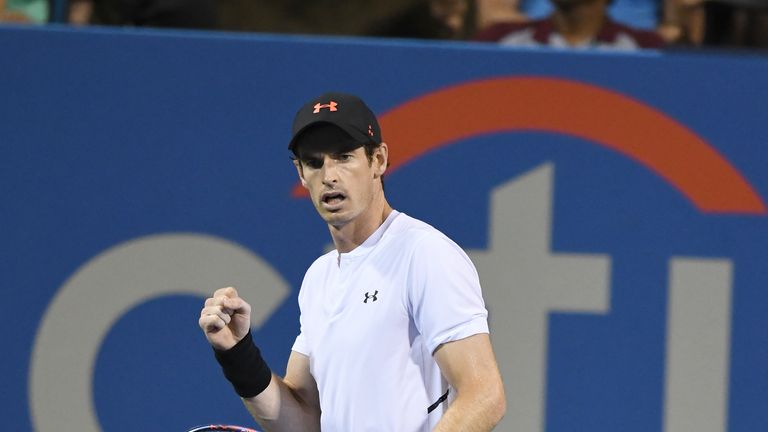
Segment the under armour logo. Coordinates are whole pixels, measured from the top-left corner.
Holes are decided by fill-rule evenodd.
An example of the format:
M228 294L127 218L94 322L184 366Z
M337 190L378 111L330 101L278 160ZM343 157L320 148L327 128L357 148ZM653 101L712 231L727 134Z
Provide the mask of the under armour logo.
M374 302L377 301L377 296L378 292L377 290L371 295L370 296L368 292L365 293L365 296L364 303L367 303L369 299L373 299L370 301Z
M337 111L337 102L331 100L329 104L323 104L317 103L314 105L314 109L313 113L319 113L322 108L327 108L332 112Z
M368 128L368 132L369 136L373 137L374 135L374 133L372 129L372 127L369 123Z

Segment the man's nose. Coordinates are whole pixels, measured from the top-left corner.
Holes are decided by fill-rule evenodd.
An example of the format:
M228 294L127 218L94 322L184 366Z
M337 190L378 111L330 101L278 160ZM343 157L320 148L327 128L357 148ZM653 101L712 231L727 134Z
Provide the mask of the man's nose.
M337 182L338 178L338 165L336 160L329 156L325 156L323 163L323 179L324 183L331 184Z

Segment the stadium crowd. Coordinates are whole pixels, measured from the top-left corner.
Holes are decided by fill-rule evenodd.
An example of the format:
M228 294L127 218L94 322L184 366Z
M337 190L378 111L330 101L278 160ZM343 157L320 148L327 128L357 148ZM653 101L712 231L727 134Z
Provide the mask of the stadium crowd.
M0 0L0 22L37 24L62 23L77 26L91 25L156 27L275 33L289 33L471 41L496 43L507 46L544 46L575 49L711 48L768 49L768 0L393 0L386 2L359 0L347 2L284 0L72 0Z

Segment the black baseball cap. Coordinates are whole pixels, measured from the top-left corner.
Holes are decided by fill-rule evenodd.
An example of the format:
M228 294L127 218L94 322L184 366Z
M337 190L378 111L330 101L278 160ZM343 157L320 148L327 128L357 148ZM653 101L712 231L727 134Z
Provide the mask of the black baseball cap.
M302 106L295 115L292 128L292 138L288 147L295 155L297 146L305 139L331 139L344 141L339 143L350 149L356 148L369 143L378 144L382 142L380 128L375 115L370 109L359 97L350 94L334 92L328 92L311 99ZM319 126L330 125L340 129L343 133L328 133L329 128Z

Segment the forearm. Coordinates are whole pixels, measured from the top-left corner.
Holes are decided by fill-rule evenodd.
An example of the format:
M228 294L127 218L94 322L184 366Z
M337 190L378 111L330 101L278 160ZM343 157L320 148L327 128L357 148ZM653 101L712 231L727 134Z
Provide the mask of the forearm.
M285 378L278 377L271 371L254 342L250 330L250 305L241 298L234 287L217 289L212 298L206 299L205 305L200 314L199 323L214 351L215 358L221 367L223 373L256 421L267 431L319 431L320 407L317 385L310 371L310 360L308 356L299 352L292 351L287 364Z
M223 373L256 421L269 431L319 431L319 403L316 384L309 370L309 360L307 356L293 351L288 362L285 378L280 378L272 372L262 357L260 351L256 346L249 331L244 337L233 346L223 350L214 349L216 359L222 367Z
M472 394L459 394L441 418L433 432L484 432L491 431L503 417L505 410L505 404L503 395L491 394L476 392Z
M320 431L320 411L315 405L301 397L300 393L296 391L284 380L273 374L269 386L260 394L251 398L242 398L243 402L251 415L266 431Z

